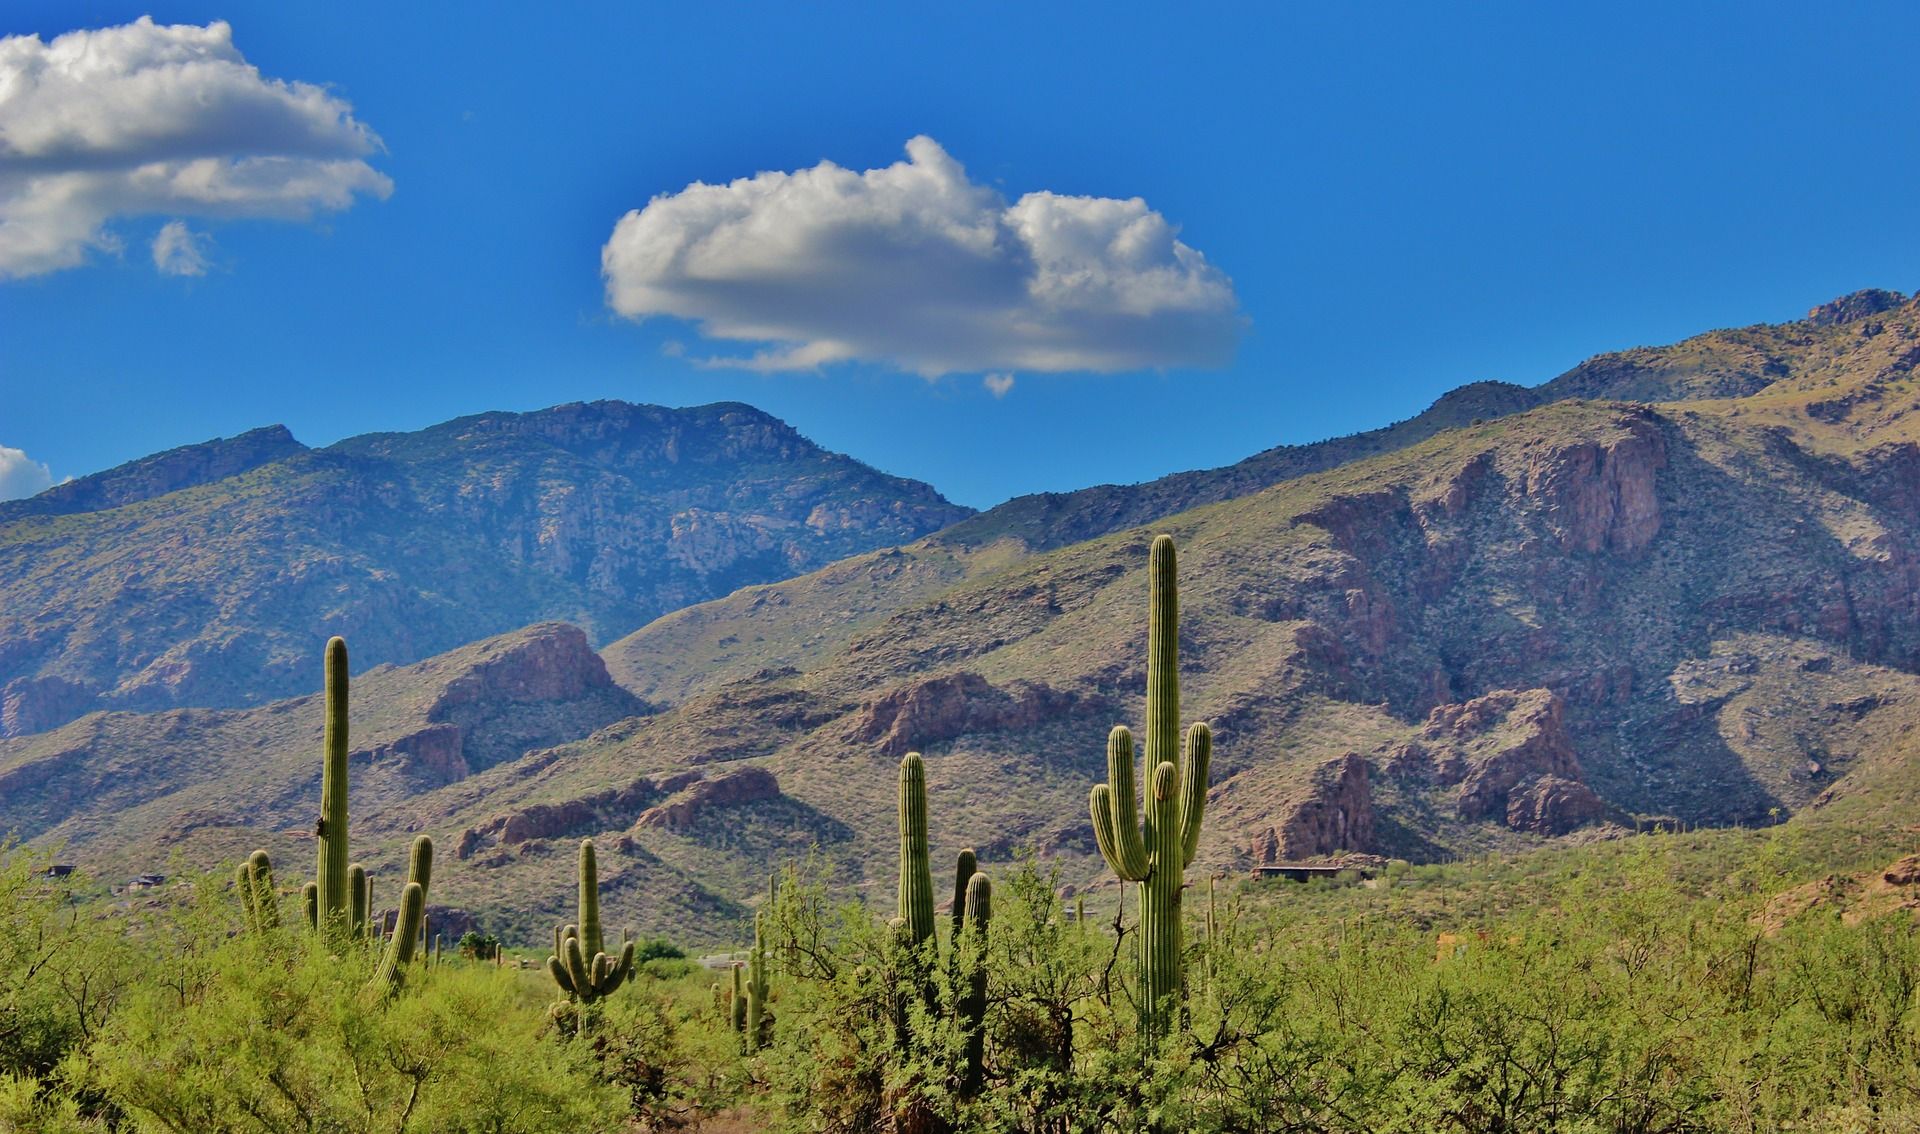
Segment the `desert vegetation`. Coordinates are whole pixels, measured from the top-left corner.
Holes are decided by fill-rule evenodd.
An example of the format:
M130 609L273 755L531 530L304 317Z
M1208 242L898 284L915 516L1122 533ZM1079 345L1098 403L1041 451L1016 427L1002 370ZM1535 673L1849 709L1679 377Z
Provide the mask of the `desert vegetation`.
M937 916L925 761L909 752L899 764L899 885L893 910L844 899L822 857L780 863L752 921L750 948L709 968L656 939L607 952L593 842L579 846L577 920L554 930L552 954L513 957L476 933L452 953L423 948L432 841L419 838L391 933L374 911L367 872L348 855L346 647L331 643L316 878L296 890L305 917L282 917L272 862L256 853L229 874L192 875L141 901L114 903L81 874L51 871L47 855L15 844L0 850L0 1129L24 1131L623 1131L685 1129L805 1131L1831 1131L1920 1129L1920 940L1905 906L1844 908L1808 890L1792 824L1761 832L1654 833L1585 848L1296 883L1186 876L1202 818L1211 740L1199 723L1179 742L1177 598L1172 541L1161 538L1151 556L1145 818L1138 817L1131 732L1109 736L1110 781L1093 789L1089 821L1122 886L1073 895L1045 860L1029 855L991 881L970 849L957 851L948 917Z

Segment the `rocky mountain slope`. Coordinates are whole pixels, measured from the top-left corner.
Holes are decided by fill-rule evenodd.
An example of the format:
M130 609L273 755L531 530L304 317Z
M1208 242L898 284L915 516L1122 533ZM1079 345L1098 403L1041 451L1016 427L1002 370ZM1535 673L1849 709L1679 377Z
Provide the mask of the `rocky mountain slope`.
M98 708L142 710L189 705L238 707L306 690L308 656L330 633L348 634L367 661L408 662L545 618L565 618L602 639L626 632L669 610L930 532L967 515L925 485L884 474L812 444L785 424L749 406L722 404L681 410L596 402L525 414L485 413L414 433L370 435L309 451L279 427L161 454L0 507L0 736L42 732Z
M607 651L610 671L663 711L624 717L513 758L469 762L462 777L369 796L367 830L397 852L408 830L429 829L455 849L435 893L528 933L564 900L573 839L600 837L603 874L620 880L610 917L689 938L726 936L774 862L821 848L848 884L884 896L891 886L894 761L908 748L927 753L934 843L942 854L971 843L992 863L1032 846L1053 857L1072 886L1104 885L1084 809L1108 725L1141 715L1146 547L1153 530L1171 531L1181 547L1185 716L1213 721L1216 771L1202 858L1219 869L1353 850L1426 859L1667 826L1843 817L1855 829L1911 823L1888 793L1912 779L1911 732L1920 722L1920 382L1920 304L1854 296L1793 324L1728 331L1593 360L1544 388L1532 409L1479 417L1394 448L1063 547L992 530L968 544L947 533L671 614ZM152 837L115 826L111 800L86 806L102 819L60 831L91 855L151 854ZM105 757L100 748L36 775L43 795ZM26 739L0 744L0 776L27 767ZM0 789L0 826L16 823L12 791ZM1663 401L1597 400L1613 390ZM294 836L266 822L261 837Z

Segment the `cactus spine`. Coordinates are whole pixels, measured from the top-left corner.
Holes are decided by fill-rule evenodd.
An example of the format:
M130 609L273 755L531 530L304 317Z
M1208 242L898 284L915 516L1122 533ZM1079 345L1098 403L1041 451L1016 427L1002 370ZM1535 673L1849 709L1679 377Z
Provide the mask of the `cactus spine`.
M599 912L596 854L592 839L581 842L578 864L578 923L558 927L555 937L556 952L548 960L548 972L565 994L582 1003L589 1003L611 994L630 977L634 966L635 944L627 941L617 959L606 954Z
M1184 755L1179 749L1178 608L1175 550L1169 535L1154 538L1150 553L1150 603L1145 764L1150 783L1144 832L1138 819L1134 775L1133 736L1125 726L1115 726L1108 741L1108 782L1091 789L1090 808L1096 841L1104 858L1120 880L1137 883L1140 893L1139 961L1143 1023L1151 1035L1163 1034L1169 1000L1182 991L1182 965L1180 901L1185 869L1198 846L1206 793L1212 739L1207 724L1195 723L1187 733Z

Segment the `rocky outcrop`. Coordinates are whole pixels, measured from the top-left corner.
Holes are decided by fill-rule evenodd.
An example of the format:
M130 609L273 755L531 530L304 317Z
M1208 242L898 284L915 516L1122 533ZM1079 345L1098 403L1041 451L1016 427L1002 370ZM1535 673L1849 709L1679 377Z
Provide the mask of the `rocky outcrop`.
M556 803L538 803L497 815L463 832L456 846L456 857L463 860L494 844L514 846L538 840L593 833L627 827L646 807L702 778L700 772L690 770L659 778L642 777L623 786Z
M634 823L635 828L655 828L678 832L690 830L709 817L713 811L781 797L778 781L772 773L757 765L725 769L686 786L664 802L643 812Z
M87 712L94 700L94 691L85 686L61 677L50 676L37 678L20 678L8 683L0 691L0 737L21 736L53 728Z
M471 772L463 753L464 732L457 724L435 724L407 734L393 741L356 750L349 754L350 761L397 765L404 772L439 786L465 779Z
M1532 454L1525 467L1522 489L1528 501L1539 508L1545 523L1564 550L1595 554L1603 551L1634 557L1646 549L1660 529L1661 517L1656 480L1667 459L1665 443L1655 419L1649 414L1637 414L1621 419L1627 435L1603 444L1592 440L1548 447Z
M518 633L481 644L479 656L466 671L448 683L427 711L430 721L447 721L463 706L500 702L569 701L616 688L603 659L593 650L583 630L566 623L552 622L536 625Z
M1860 321L1896 308L1906 302L1908 298L1897 292L1880 289L1863 289L1816 306L1808 312L1807 321L1817 326L1834 326Z
M1003 691L975 673L963 671L903 684L862 705L849 729L848 739L857 744L877 744L879 755L891 758L969 733L1024 728L1070 713L1081 705L1082 697L1036 682L1020 682Z
M1465 820L1506 819L1510 793L1523 783L1548 775L1581 782L1581 771L1565 726L1563 701L1548 689L1499 690L1466 702L1433 708L1422 728L1422 738L1434 753L1435 780L1443 785L1459 782L1458 812Z
M1374 842L1374 818L1367 761L1350 752L1316 770L1303 790L1276 809L1276 821L1255 837L1251 850L1255 863L1264 865L1299 860L1343 851L1362 852L1371 850Z
M1604 818L1609 810L1604 801L1584 783L1554 775L1546 775L1533 780L1511 791L1508 796L1506 823L1513 830L1553 836L1562 835Z

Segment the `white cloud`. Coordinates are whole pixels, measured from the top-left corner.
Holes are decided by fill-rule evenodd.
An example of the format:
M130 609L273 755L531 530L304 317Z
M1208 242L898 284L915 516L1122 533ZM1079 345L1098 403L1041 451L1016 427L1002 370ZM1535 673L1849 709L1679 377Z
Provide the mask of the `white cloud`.
M619 220L601 254L609 305L633 319L664 314L694 321L708 338L765 345L750 357L711 358L706 364L766 371L804 369L855 358L887 362L931 377L958 370L1099 371L1225 363L1230 357L1242 325L1231 281L1142 200L1028 193L1010 205L994 189L976 183L935 140L921 135L907 142L908 161L858 173L827 162L794 173L765 172L724 185L697 184L656 198Z
M208 265L204 249L205 235L194 233L182 220L172 220L162 227L152 244L152 254L156 269L163 274L185 276L203 276Z
M117 251L121 243L107 226L116 217L160 215L208 218L255 217L297 220L349 206L359 193L387 197L393 184L364 160L381 148L377 135L352 117L350 104L314 84L265 78L234 48L229 24L161 26L144 17L129 25L71 32L44 43L37 35L0 38L0 280L41 274L82 264L89 249Z
M0 445L0 501L18 499L32 496L52 486L55 482L47 465L32 460L24 451Z
M1013 388L1015 384L1015 375L1008 373L991 373L984 376L983 381L984 387L989 390L996 399L1004 398Z

